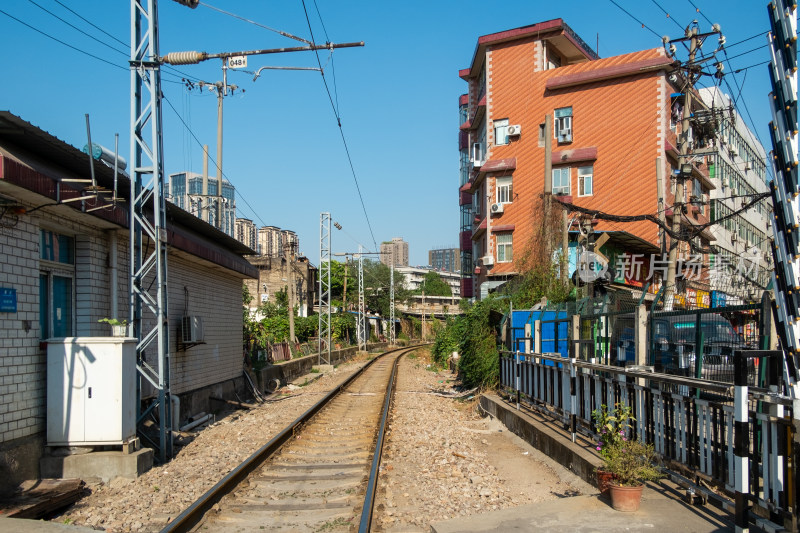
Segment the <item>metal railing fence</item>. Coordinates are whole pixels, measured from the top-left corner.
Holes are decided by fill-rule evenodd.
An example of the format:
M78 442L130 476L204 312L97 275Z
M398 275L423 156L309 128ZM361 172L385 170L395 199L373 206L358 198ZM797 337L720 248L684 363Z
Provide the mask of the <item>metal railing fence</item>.
M792 510L798 508L799 496L789 488L795 483L796 473L790 466L794 439L792 399L779 395L778 372L772 372L770 389L744 388L744 399L740 388L729 383L621 368L617 366L592 363L550 354L503 351L500 358L500 385L516 394L518 402L563 422L574 433L597 439L592 420L592 411L620 403L633 408L633 432L637 438L653 445L664 460L667 468L685 476L688 472L698 491L712 494L701 484L712 485L729 493L746 492L746 503L766 509L774 522L784 523L793 519ZM735 423L737 405L744 405L748 423L745 429ZM738 367L743 373L747 361ZM759 352L766 361L766 352ZM677 393L690 390L691 394ZM733 508L733 503L722 501Z

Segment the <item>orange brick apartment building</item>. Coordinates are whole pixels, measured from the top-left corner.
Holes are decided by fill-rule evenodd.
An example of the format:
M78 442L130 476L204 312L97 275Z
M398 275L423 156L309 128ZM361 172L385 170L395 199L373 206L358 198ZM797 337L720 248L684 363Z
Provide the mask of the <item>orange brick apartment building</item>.
M659 208L657 177L662 175L665 207L673 204L674 180L669 179L679 164L675 121L683 99L675 95L681 77L669 81L673 60L660 48L601 59L561 19L557 19L480 37L470 66L458 73L469 85L468 93L459 98L461 175L459 192L463 297L479 296L516 273L514 259L523 252L534 231L541 231L541 196L544 190L545 156L544 127L546 114L552 117L552 190L576 205L616 214L655 214ZM655 224L647 221L623 224L598 223L596 230L612 232L649 253L658 250L659 232ZM693 179L687 180L686 194L707 199L714 186L703 167L694 166ZM704 209L696 208L686 213L692 223L706 222Z

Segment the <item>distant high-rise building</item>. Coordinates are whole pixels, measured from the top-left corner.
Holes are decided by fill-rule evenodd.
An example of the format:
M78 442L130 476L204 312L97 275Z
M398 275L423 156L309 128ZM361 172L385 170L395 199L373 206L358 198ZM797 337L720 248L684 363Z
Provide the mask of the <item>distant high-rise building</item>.
M210 176L207 183L207 194L203 195L203 175L192 172L181 172L169 175L168 195L171 202L181 208L214 226L219 228L228 235L234 236L236 207L235 202L235 187L226 180L223 180L222 189L221 226L216 222L217 212L217 193L218 179Z
M235 224L236 230L235 238L252 249L257 251L257 228L252 220L244 218L236 218Z
M431 250L428 253L428 262L430 267L436 270L448 272L459 272L460 270L459 265L460 261L458 248L441 248L437 249Z
M283 248L283 238L281 229L275 226L263 226L258 231L258 251L260 255L276 257L281 257Z
M385 241L380 244L380 261L387 266L408 266L409 262L408 255L408 244L400 237L396 237L389 241Z

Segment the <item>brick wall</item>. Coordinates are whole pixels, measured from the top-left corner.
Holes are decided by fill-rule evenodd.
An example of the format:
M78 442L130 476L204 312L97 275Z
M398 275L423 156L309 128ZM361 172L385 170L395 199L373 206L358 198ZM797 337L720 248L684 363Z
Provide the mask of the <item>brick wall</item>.
M26 217L22 217L14 228L0 228L0 247L3 259L0 263L0 287L17 289L17 313L0 313L0 443L28 436L43 430L45 413L44 398L44 379L45 359L39 348L39 315L38 311L39 291L39 239L38 226ZM0 476L4 473L0 463Z
M86 218L72 220L62 215L42 210L33 215L23 215L13 228L0 228L0 287L17 289L17 313L0 313L0 486L37 476L46 423L46 350L41 341L39 314L39 275L42 267L73 276L74 334L80 336L109 336L110 327L97 321L103 317L127 318L129 306L129 238L126 230L109 230L85 225ZM170 314L170 363L172 392L183 393L235 378L242 374L242 276L174 249L169 254L168 303ZM75 268L40 261L40 229L46 229L73 237L75 241ZM183 349L178 342L180 320L184 313L204 317L206 344ZM117 306L112 310L111 296L113 231L116 235L117 277ZM157 350L149 347L147 360L154 364Z

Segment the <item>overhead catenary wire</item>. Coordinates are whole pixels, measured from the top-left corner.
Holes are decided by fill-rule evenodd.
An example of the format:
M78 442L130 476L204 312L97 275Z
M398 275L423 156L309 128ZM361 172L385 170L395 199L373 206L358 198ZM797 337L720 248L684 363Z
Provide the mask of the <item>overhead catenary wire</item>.
M377 250L378 247L366 208L349 149L344 133L341 121L341 116L338 111L331 94L322 66L318 51L315 50L315 55L319 66L326 92L336 119L340 134L359 198L375 249ZM305 0L301 0L309 30L311 36L312 46L314 46L315 41L312 27L306 6Z
M335 68L333 57L333 52L331 51L328 59L331 64L331 71L333 80L334 90L334 97L336 104L336 113L339 114L339 110L338 91L336 79ZM313 0L315 9L321 25L325 36L326 42L330 42L326 27L323 20L316 0Z
M278 34L294 40L302 42L306 44L312 44L312 42L284 31L276 29L238 15L224 10L203 2L199 2L199 5L206 7L210 9L256 26Z

